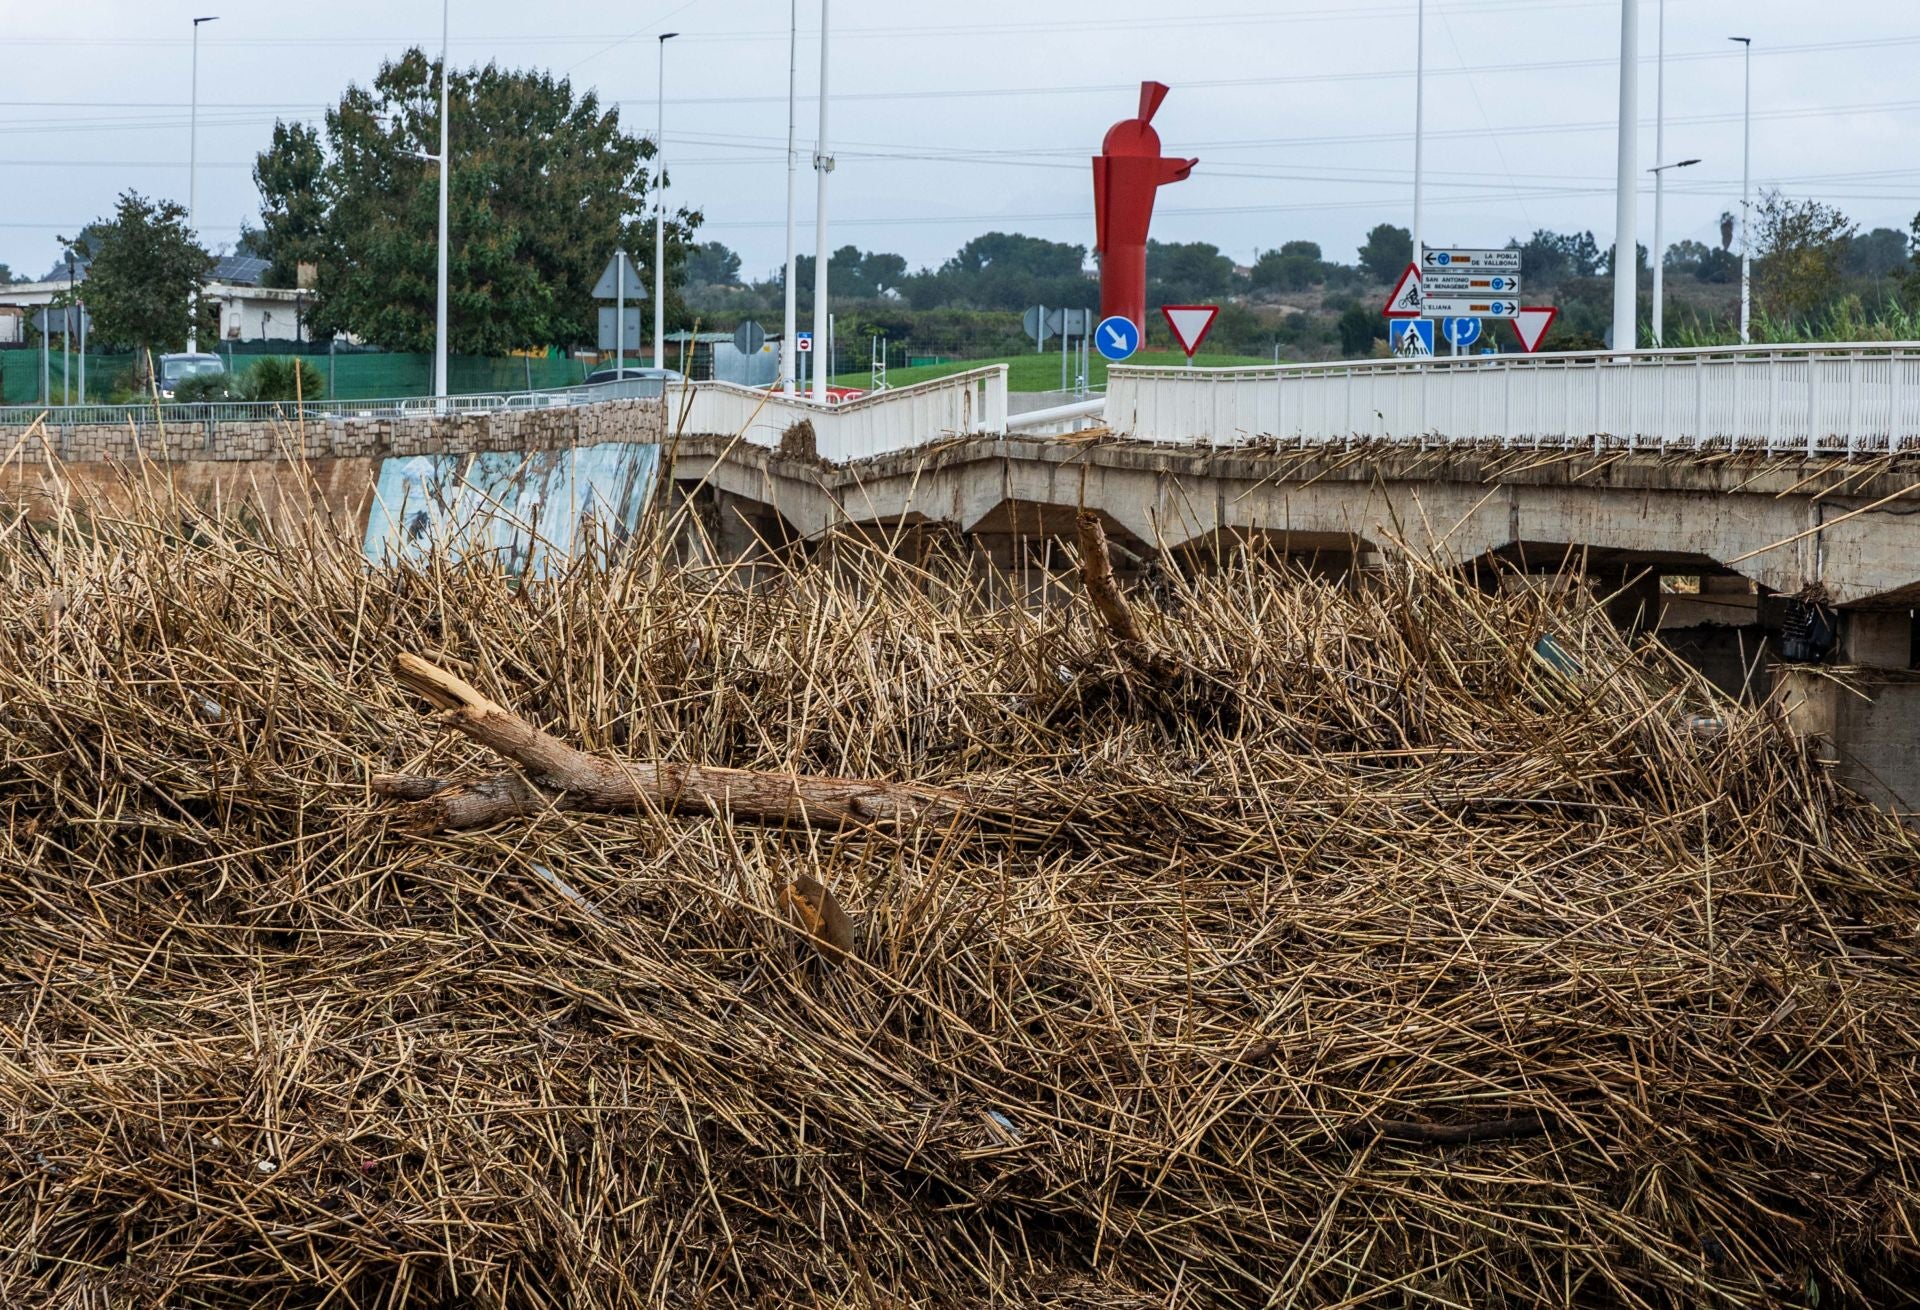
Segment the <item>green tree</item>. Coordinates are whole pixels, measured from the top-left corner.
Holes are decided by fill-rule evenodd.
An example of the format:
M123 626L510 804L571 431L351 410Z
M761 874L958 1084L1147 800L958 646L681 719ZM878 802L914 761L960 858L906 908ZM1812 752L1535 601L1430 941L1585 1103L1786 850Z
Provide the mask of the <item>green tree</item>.
M1559 285L1571 279L1593 277L1606 260L1592 232L1560 233L1538 228L1525 243L1510 242L1508 248L1520 250L1522 286L1542 289Z
M1350 358L1363 358L1373 353L1373 343L1386 337L1385 320L1375 311L1371 311L1364 305L1357 302L1348 305L1336 320L1336 328L1343 356Z
M1668 274L1679 275L1686 274L1703 283L1722 284L1737 280L1739 273L1739 259L1726 250L1691 240L1684 240L1669 247L1664 261Z
M685 266L686 281L691 285L729 286L738 284L742 258L718 240L708 240L689 249Z
M1215 301L1225 296L1233 288L1234 262L1215 245L1205 242L1165 243L1149 240L1147 244L1147 295L1149 304L1174 304Z
M1408 229L1385 223L1377 224L1368 234L1366 241L1358 250L1360 267L1373 282L1380 284L1391 284L1398 280L1412 258L1411 234Z
M1813 200L1795 201L1774 190L1763 193L1758 209L1755 238L1757 296L1768 312L1777 317L1791 318L1808 313L1826 301L1837 291L1849 245L1858 227L1838 209Z
M129 190L120 196L113 218L97 220L76 239L60 241L90 261L86 292L95 341L107 348L133 349L136 353L136 381L144 380L147 354L181 347L188 336L197 289L214 261L186 227L186 209L174 201L152 201ZM208 306L202 306L202 334L215 335Z
M1326 265L1319 245L1311 241L1297 240L1285 243L1277 250L1265 251L1254 264L1249 281L1254 291L1299 291L1327 280Z
M546 73L509 71L490 64L451 75L449 296L450 348L457 353L494 354L529 344L575 344L593 339L595 318L591 287L616 248L623 246L637 257L643 282L651 287L653 246L646 167L653 145L621 130L617 112ZM368 87L352 86L326 117L326 145L316 193L322 209L319 281L309 320L319 333L348 331L390 349L427 350L433 343L437 267L437 164L419 157L439 149L438 64L415 48L383 66ZM297 195L311 155L308 140L291 131L278 133L257 171ZM668 322L684 325L679 276L700 213L684 208L668 214ZM279 208L263 193L266 212L293 214L292 204Z
M1845 262L1845 272L1852 276L1875 278L1903 275L1909 270L1908 241L1907 234L1895 229L1882 227L1853 237L1848 244Z
M0 286L9 285L17 280L14 276L9 266L4 263L0 263Z
M915 308L955 307L960 308L1018 310L1037 304L1077 307L1092 304L1098 292L1083 272L1087 247L1009 233L991 232L972 239L936 271L919 273L904 280L901 291Z
M254 253L270 262L262 285L281 288L295 287L299 263L321 263L325 257L327 204L322 191L326 159L318 130L307 124L276 122L270 147L257 156L253 174L261 199L261 227L243 230L242 242Z

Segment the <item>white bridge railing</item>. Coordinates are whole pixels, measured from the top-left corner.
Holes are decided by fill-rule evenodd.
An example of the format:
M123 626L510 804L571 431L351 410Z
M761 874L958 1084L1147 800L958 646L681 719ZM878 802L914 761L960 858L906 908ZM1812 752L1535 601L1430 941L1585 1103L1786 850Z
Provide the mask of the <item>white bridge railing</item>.
M756 445L778 447L786 433L803 419L811 425L817 455L839 463L918 446L948 435L1003 434L1007 426L1007 367L995 364L927 382L869 394L824 407L779 393L722 382L700 382L685 388L670 386L666 391L667 431L706 435L740 435Z
M1229 369L1114 367L1109 376L1106 422L1117 433L1144 440L1235 444L1265 437L1313 443L1376 439L1611 448L1732 447L1812 454L1883 453L1920 448L1920 342L1641 351L1632 355L1562 354L1367 361Z

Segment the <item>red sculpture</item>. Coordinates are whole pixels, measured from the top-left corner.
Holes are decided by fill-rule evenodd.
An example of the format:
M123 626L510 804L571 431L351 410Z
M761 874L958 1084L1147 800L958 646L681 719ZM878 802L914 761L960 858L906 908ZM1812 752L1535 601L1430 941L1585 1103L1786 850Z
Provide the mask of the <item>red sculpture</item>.
M1146 245L1155 194L1160 186L1186 179L1198 160L1162 157L1160 140L1150 121L1170 89L1163 83L1142 82L1139 117L1116 123L1105 136L1101 155L1093 159L1097 236L1101 277L1101 317L1125 316L1145 334L1146 322Z

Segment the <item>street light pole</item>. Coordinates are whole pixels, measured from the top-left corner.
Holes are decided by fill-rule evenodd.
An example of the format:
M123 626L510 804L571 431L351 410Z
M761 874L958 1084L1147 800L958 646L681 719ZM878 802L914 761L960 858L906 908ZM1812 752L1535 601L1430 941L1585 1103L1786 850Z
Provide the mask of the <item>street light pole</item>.
M1654 240L1651 256L1652 270L1652 344L1657 349L1663 346L1664 251L1661 244L1663 225L1663 167L1658 162L1653 170L1655 183ZM1665 0L1658 0L1656 26L1656 135L1654 156L1657 161L1665 161L1664 132L1664 30Z
M1744 49L1743 166L1741 213L1741 261L1740 340L1742 345L1750 344L1750 267L1750 168L1751 146L1751 37L1731 37L1732 41L1742 44Z
M1424 78L1424 0L1418 0L1416 31L1416 112L1414 144L1413 212L1411 234L1411 261L1417 270L1423 268L1423 237L1422 214Z
M828 152L828 96L829 44L828 40L829 0L821 0L821 65L819 95L819 127L815 158L817 177L816 255L812 341L816 355L825 348L828 358L813 360L812 400L823 405L828 399L827 387L833 364L829 339L828 272L828 176L833 167L833 158Z
M1616 195L1616 236L1614 252L1614 298L1612 324L1612 351L1619 354L1632 354L1637 344L1637 102L1638 0L1622 0Z
M444 410L448 394L449 208L449 0L443 0L443 31L442 38L438 169L438 251L434 383L434 391L438 409Z
M797 319L796 254L796 209L795 196L797 165L796 140L797 50L797 0L790 0L788 136L787 140L786 253L784 284L784 311L780 369L782 394L791 398L797 389L795 380Z
M654 368L665 368L664 341L664 318L665 296L664 290L665 256L664 246L665 180L663 147L664 127L664 51L666 42L679 34L671 32L658 36L658 74L655 154L656 162L656 206L654 320Z
M1659 164L1650 169L1655 179L1654 242L1652 320L1652 338L1655 348L1661 348L1664 343L1663 214L1663 173L1669 169L1689 167L1701 162L1697 157L1671 163Z
M198 30L202 24L217 20L218 15L192 18L192 53L191 60L189 184L188 227L197 236L197 64ZM191 301L187 349L189 353L197 353L197 325L199 308L198 283Z

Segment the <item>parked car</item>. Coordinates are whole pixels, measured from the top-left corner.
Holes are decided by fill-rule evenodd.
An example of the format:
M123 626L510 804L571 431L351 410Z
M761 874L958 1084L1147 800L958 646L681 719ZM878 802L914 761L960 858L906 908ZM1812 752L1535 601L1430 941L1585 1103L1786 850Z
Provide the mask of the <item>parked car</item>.
M156 385L161 397L171 399L178 385L189 377L226 373L225 363L219 355L210 353L184 353L162 354L157 361Z
M588 385L631 379L655 379L666 383L683 381L683 375L676 370L628 365L624 367L609 367L592 371L585 380Z

